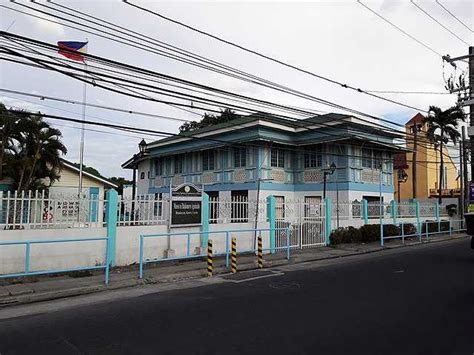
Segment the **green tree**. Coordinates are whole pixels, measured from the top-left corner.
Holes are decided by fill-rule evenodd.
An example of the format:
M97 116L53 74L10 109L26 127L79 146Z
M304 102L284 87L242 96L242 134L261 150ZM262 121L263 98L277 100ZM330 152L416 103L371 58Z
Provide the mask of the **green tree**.
M465 120L465 114L463 110L460 106L455 105L443 111L443 110L435 106L430 106L428 114L425 118L423 123L428 124L427 136L431 143L440 147L440 160L439 191L439 202L442 203L442 190L444 175L444 165L443 146L450 142L456 143L460 137L458 126L460 122Z
M206 127L214 125L221 123L228 122L240 117L239 115L238 115L230 109L227 108L218 115L211 114L205 113L203 118L200 122L194 121L187 122L181 125L179 129L181 133L187 132Z
M102 175L98 170L91 166L86 166L88 165L83 164L83 171L100 178L107 179L107 178ZM70 163L78 169L80 169L80 164L78 163Z
M2 134L2 149L4 141L6 149L2 150L2 163L4 167L2 174L6 175L14 179L14 188L19 191L23 191L43 188L47 185L51 185L55 181L59 179L59 173L62 167L60 155L68 152L61 140L62 136L60 131L52 127L48 123L44 121L40 114L33 114L25 112L2 110L2 112L8 111L3 116L2 129L5 127L11 127L4 130ZM6 108L2 104L0 110Z
M21 113L13 114L0 102L0 181L4 176L4 169L6 165L6 160L8 160L8 155L14 153L14 148L21 137L21 132L27 130L27 122L26 115Z
M130 180L125 179L127 178L121 177L112 177L108 179L111 182L117 185L117 191L119 195L123 195L123 189L124 185L132 184L133 182Z

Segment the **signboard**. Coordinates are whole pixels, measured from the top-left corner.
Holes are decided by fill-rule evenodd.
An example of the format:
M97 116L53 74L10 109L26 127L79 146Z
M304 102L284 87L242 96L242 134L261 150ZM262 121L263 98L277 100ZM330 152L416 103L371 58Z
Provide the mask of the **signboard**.
M171 213L171 217L172 225L201 225L201 217L202 201L172 201Z
M171 204L170 208L171 222L171 226L177 227L178 226L197 226L202 224L202 190L192 184L183 184L171 190Z
M195 186L196 185L188 184L182 184L172 190L172 196L175 197L197 197L201 198L202 196L202 191Z
M472 183L470 184L469 193L469 200L471 204L474 204L474 183Z

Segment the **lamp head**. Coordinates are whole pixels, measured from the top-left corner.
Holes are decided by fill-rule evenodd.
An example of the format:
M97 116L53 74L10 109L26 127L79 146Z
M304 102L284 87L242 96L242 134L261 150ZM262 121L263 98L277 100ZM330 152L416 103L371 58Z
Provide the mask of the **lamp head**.
M139 144L139 149L140 153L144 153L146 152L147 144L145 140L143 139L142 139Z

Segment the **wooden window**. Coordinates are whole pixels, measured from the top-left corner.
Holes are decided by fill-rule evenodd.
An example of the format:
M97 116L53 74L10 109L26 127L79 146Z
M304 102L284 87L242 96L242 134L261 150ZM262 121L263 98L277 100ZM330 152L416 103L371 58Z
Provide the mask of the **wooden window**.
M307 168L312 168L321 167L322 165L322 150L321 146L317 146L317 147L309 149L304 153L304 167Z
M372 168L372 150L367 148L363 148L362 151L362 167L367 168Z
M155 171L155 176L162 176L163 174L163 162L162 158L157 158L159 159L155 159L154 163Z
M207 150L202 152L202 170L205 171L214 170L215 166L215 160L214 151L210 150Z
M275 148L273 149L271 149L271 166L274 167L284 168L285 166L285 152L283 149L279 149Z
M247 151L246 148L234 148L234 167L237 168L246 167L246 155Z
M183 168L184 156L181 154L174 156L174 174L182 174L183 172Z

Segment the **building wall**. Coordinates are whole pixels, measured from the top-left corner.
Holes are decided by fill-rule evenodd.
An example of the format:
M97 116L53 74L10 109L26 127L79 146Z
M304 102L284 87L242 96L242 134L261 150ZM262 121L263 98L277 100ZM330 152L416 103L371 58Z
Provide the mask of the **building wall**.
M419 142L417 145L417 160L416 179L417 199L426 199L430 197L430 189L437 189L439 185L440 154L439 149L435 150L433 145L427 142L426 134L427 126L424 125L421 132L418 132ZM400 199L404 200L413 198L413 152L406 153L408 168L404 170L408 176L406 183L400 183ZM450 157L445 156L450 153L445 147L443 150L444 164L447 169L446 189L455 189L459 187L459 183L456 179L458 175L456 166ZM394 174L395 197L398 198L398 189L397 174ZM414 144L412 140L406 145L410 150L414 150ZM411 135L412 129L406 125L406 130L407 134Z
M175 175L172 156L160 158L162 166L162 175L155 175L155 159L140 163L138 171L138 194L155 193L166 193L169 189L169 183L175 186L185 182L205 186L205 191L218 191L249 190L249 199L256 199L257 192L260 188L259 198L264 198L267 194L264 190L272 190L292 198L298 198L309 193L315 196L322 195L324 171L328 168L331 163L335 163L337 167L333 175L327 176L327 184L328 196L330 191L340 190L342 198L346 199L350 197L348 193L344 195L343 191L360 191L360 195L367 193L378 194L381 177L384 193L393 193L393 166L390 162L391 153L374 150L374 154L380 154L379 160L384 162L382 174L374 156L372 167L364 166L360 157L362 153L361 147L335 144L323 145L321 156L316 166L305 167L305 155L302 151L286 150L284 146L276 147L283 150L285 165L281 166L272 166L271 159L272 154L269 146L255 147L248 147L245 167L235 167L234 155L232 149L219 149L214 151L215 158L214 171L202 171L202 152L195 152L184 155L183 172ZM146 178L150 170L150 179ZM230 193L221 195L230 197Z
M79 187L79 173L70 169L66 167L60 172L60 179L54 182L53 187ZM85 175L83 175L83 187L96 187L103 188L104 184L100 182Z

